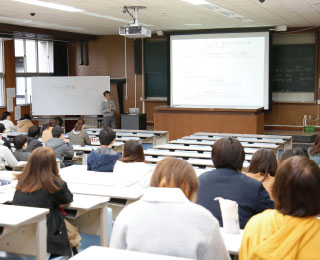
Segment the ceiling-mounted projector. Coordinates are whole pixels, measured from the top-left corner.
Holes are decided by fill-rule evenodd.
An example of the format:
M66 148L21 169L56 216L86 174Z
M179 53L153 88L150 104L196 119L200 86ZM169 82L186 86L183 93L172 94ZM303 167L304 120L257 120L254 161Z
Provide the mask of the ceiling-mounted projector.
M122 36L132 38L138 38L151 37L151 30L144 27L138 22L138 11L139 9L143 9L146 7L140 6L125 6L121 9L123 13L127 13L131 16L133 20L133 24L131 24L119 28L119 34ZM135 13L134 17L129 11L129 9L133 9Z

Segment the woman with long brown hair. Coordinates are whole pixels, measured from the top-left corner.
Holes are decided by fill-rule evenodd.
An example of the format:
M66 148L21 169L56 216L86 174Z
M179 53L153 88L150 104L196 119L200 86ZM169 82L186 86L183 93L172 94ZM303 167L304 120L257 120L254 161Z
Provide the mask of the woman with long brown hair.
M69 136L70 138L70 142L74 145L79 145L83 146L87 145L91 145L91 141L85 129L84 130L85 122L82 118L80 118L75 125L74 129L70 132Z
M174 158L166 158L158 163L151 178L151 187L147 188L142 198L138 201L129 205L121 211L115 222L112 234L110 246L116 248L151 253L173 256L203 260L225 260L230 259L225 247L219 228L218 220L207 210L201 206L193 203L196 199L196 194L199 183L193 167L187 161Z
M21 174L17 176L18 182L16 188L16 190L12 204L15 205L35 207L46 208L51 209L47 217L47 251L53 256L57 255L70 256L71 254L71 250L63 215L59 206L68 204L73 201L73 195L69 190L66 183L60 178L59 171L56 160L55 152L50 147L39 147L33 151L26 166Z
M115 178L115 185L117 186L130 187L145 188L149 186L153 168L145 163L145 158L142 145L139 141L134 140L130 140L125 143L123 150L123 154L122 158L117 161L114 167L113 171Z

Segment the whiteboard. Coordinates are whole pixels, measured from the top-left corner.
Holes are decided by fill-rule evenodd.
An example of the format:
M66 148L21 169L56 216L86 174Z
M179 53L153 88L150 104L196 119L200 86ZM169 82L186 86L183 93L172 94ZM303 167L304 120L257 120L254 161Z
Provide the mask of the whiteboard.
M32 115L100 115L100 104L104 100L103 93L106 90L110 91L110 76L76 76L72 77L31 77L32 95Z

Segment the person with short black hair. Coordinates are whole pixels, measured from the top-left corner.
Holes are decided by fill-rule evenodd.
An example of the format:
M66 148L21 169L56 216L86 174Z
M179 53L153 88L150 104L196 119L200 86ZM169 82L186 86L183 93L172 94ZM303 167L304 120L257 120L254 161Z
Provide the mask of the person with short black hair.
M107 172L112 172L115 164L117 160L121 157L121 154L116 152L111 149L114 143L115 137L116 139L116 134L111 128L107 127L103 129L102 129L99 134L100 147L90 153L87 159L88 170Z
M62 127L63 125L63 119L60 117L58 116L54 118L56 121L56 125Z
M15 137L13 142L15 147L15 151L13 153L15 157L18 161L28 161L29 157L30 157L31 153L26 151L27 145L27 136L23 135L19 135Z
M248 176L261 182L271 198L272 198L271 193L271 189L274 182L274 179L275 173L277 169L277 161L275 153L270 149L259 149L258 151L254 153L250 161L250 167L249 165L248 173L244 173Z
M5 128L5 132L8 133L14 131L16 128L11 120L11 116L10 112L6 111L4 112L3 112L0 123L4 124Z
M31 116L28 114L24 114L20 119L17 124L17 132L28 132L28 130L32 125L33 127L33 123L31 121Z
M114 102L111 98L111 96L110 91L104 91L103 94L105 100L101 102L100 109L101 113L103 116L103 126L106 127L110 127L114 129L116 128L116 124L114 114L115 110L116 112L116 107Z
M145 163L145 158L142 145L139 141L135 140L130 140L125 143L123 150L123 154L122 158L117 161L114 167L113 171L115 178L115 186L125 187L129 187L146 188L150 185L150 181L153 170L153 167Z
M274 206L267 192L261 183L241 173L245 156L244 148L237 139L229 137L220 139L213 144L211 153L214 166L216 168L199 176L200 186L198 192L198 199L197 203L205 207L219 220L220 226L222 226L222 218L219 203L218 201L214 201L214 198L219 197L237 202L239 215L240 228L243 228L249 219L254 215L263 211L263 210L273 208Z
M72 158L74 154L73 147L73 146L64 136L64 132L62 128L58 126L56 126L52 128L52 134L53 138L49 139L44 145L50 147L55 151L56 155L56 159L57 157L60 161L61 168L62 167L64 167L64 157L67 157Z
M42 147L43 146L41 142L38 140L40 133L40 128L36 126L33 126L29 128L28 133L28 138L27 136L28 142L26 150L27 152L31 152L38 147Z
M319 259L320 253L320 249L319 245L320 239L320 222L317 218L320 213L320 170L317 164L313 161L303 156L293 156L281 163L275 175L275 181L272 190L275 206L275 210L267 210L251 218L245 227L242 239L239 257L240 260L284 259Z
M11 147L10 141L4 136L3 135L5 131L5 125L2 123L0 123L0 135L2 135L2 141L4 142L3 145L7 147L10 151L12 150Z

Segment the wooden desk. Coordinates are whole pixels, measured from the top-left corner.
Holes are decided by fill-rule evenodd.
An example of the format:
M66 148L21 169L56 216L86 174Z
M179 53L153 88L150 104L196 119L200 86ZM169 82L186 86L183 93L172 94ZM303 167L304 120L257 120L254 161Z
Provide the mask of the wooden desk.
M42 260L47 259L47 233L46 216L50 211L47 209L28 207L5 205L0 205L0 250L5 252L37 256L36 257L37 260Z
M170 256L154 254L125 250L110 248L106 248L94 246L93 246L84 250L75 256L69 259L76 260L86 260L90 259L99 260L104 260L108 259L113 260L132 260L136 259L143 260L189 260L191 259Z
M189 108L164 106L155 107L154 120L154 130L169 130L170 140L181 138L183 136L189 135L199 131L210 132L244 133L257 134L262 134L264 130L264 113L262 107L255 107L238 109L218 108Z

